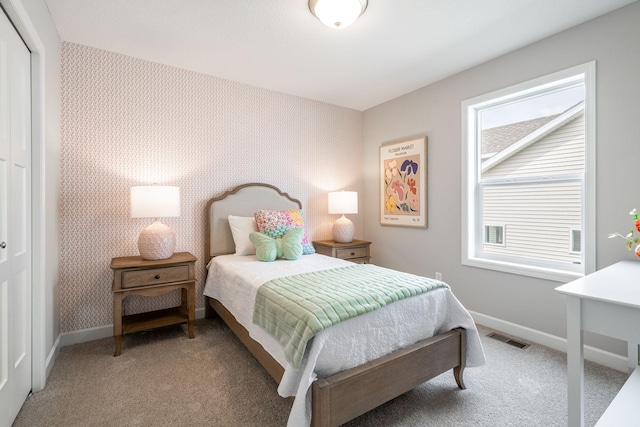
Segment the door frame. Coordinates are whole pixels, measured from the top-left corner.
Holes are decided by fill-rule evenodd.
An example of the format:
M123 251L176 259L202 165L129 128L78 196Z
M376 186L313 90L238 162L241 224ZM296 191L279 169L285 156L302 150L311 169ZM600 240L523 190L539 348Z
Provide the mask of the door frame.
M45 76L45 48L33 24L20 0L0 0L0 4L31 52L31 128L32 132L31 136L32 146L31 154L32 170L32 216L31 220L32 236L32 359L32 391L38 391L45 387L47 372L46 324L45 245L46 220L45 210L46 206L45 133Z

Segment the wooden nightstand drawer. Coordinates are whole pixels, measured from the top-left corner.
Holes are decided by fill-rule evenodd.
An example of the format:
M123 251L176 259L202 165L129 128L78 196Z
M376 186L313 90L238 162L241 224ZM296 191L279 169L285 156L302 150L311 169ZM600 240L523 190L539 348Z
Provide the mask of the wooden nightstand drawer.
M335 249L335 257L340 259L361 258L369 256L369 251L368 247L364 246L363 247L341 248Z
M183 265L181 266L167 267L163 268L126 271L122 272L122 288L128 288L142 286L147 286L189 280L189 265Z
M339 243L332 240L324 240L322 241L316 241L312 242L317 253L345 260L356 263L370 263L370 248L371 242L360 240L354 240L349 243Z

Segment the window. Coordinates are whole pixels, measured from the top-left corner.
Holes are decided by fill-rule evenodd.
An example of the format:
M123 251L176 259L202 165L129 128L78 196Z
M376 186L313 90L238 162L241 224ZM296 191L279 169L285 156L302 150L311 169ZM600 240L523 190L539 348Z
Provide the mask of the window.
M504 239L503 234L504 236L504 226L489 225L485 225L485 237L484 242L490 244L494 244L503 245Z
M579 229L571 229L570 232L571 233L570 252L578 253L581 252L581 230Z
M571 280L592 271L595 264L594 240L595 176L594 152L595 63L590 63L462 102L463 143L463 225L462 264L561 281ZM504 237L508 226L509 238Z

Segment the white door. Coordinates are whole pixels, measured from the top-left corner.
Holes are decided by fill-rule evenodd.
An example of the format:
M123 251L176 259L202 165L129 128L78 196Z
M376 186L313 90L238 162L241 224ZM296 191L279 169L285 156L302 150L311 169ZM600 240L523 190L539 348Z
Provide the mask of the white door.
M31 175L31 138L30 53L4 13L0 11L0 427L10 426L31 389Z

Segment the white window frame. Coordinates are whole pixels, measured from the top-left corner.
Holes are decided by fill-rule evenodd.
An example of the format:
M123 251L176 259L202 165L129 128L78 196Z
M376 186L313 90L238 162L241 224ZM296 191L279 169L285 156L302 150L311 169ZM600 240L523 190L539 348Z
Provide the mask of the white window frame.
M462 248L461 261L463 265L482 268L556 281L565 283L595 271L595 244L596 240L595 227L595 189L596 163L595 159L596 137L596 63L594 61L463 101L461 106L462 138ZM545 86L554 87L561 81L575 79L576 76L583 76L585 88L585 171L582 180L583 189L582 224L581 235L582 241L581 264L558 265L530 260L519 260L514 257L494 257L482 251L484 228L482 222L482 211L479 186L480 170L476 143L478 106L497 104L511 98L516 94L523 96Z

